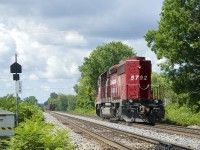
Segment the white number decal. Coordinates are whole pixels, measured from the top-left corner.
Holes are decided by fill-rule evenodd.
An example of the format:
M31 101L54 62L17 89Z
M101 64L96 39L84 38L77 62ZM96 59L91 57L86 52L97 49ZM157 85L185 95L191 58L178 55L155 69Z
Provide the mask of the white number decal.
M117 83L116 79L114 79L110 81L110 85L113 85Z
M136 80L138 80L138 78L141 80L147 80L147 76L145 75L146 76L140 75L141 76L137 75L131 75L131 81Z
M132 75L131 78L131 80L138 80L139 76L140 75Z
M141 74L140 79L141 80L143 80L143 76Z
M134 80L134 75L132 75L131 78L131 80Z
M145 75L143 80L147 80L147 75L146 77Z

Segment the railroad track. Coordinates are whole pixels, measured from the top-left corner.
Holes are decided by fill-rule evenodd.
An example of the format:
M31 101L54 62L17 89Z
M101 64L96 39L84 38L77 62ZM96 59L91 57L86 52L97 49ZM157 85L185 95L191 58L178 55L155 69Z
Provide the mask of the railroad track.
M158 124L158 123L153 126L148 124L142 123L127 123L123 121L110 120L110 121L107 119L103 119L105 121L108 121L114 123L121 124L134 127L140 128L142 129L155 130L159 132L163 132L171 134L175 134L180 135L187 136L195 138L200 139L200 129L189 128L181 126L165 124ZM102 120L102 119L103 118L100 118L96 116L88 116L93 119ZM83 116L88 117L87 115L83 115Z
M170 134L174 134L186 136L193 137L199 139L200 139L200 130L198 129L189 128L180 126L173 125L163 124L157 124L153 126L152 125L144 124L133 123L129 123L126 125L133 127L135 127L145 129L152 130L150 129L155 130L161 132L169 133Z
M63 124L69 124L74 127L72 128L78 128L80 131L90 135L91 136L109 145L118 149L124 149L128 150L133 149L174 149L181 150L190 149L190 148L172 143L168 143L155 139L127 132L116 129L115 129L94 123L89 122L78 119L78 120L65 115L66 114L54 113L52 115L60 120ZM120 141L118 138L118 140L114 137L120 137ZM65 118L67 117L68 119ZM133 146L135 145L136 147ZM144 146L146 147L141 147Z
M127 150L131 150L132 148L122 144L114 141L110 139L96 133L92 132L89 130L83 127L80 127L83 126L85 124L80 125L78 125L77 121L75 124L73 119L73 122L70 118L70 121L67 117L66 119L66 116L62 116L57 114L50 114L52 115L58 119L58 120L62 122L62 124L66 125L70 126L69 125L74 129L78 130L80 132L77 132L82 134L84 133L90 136L95 139L100 141L112 147L110 149L116 148L115 149Z
M155 127L156 128L164 129L174 131L178 133L184 133L185 135L195 137L200 139L200 130L198 129L189 128L180 126L173 125L163 124L156 124Z

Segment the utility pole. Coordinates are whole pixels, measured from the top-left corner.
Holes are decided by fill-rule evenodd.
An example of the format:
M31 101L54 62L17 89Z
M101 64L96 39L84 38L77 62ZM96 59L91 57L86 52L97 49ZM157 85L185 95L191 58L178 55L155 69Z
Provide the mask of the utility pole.
M13 80L17 81L15 82L16 86L16 126L18 126L18 95L19 91L21 94L21 82L17 80L21 79L20 78L19 74L17 73L22 73L22 69L21 65L17 63L17 54L15 54L15 63L13 63L10 67L10 72L13 73L14 73L13 76Z
M18 126L18 94L16 89L16 126ZM17 64L17 54L15 54L15 61ZM15 84L16 86L15 87L17 88L17 83L18 81L16 79Z

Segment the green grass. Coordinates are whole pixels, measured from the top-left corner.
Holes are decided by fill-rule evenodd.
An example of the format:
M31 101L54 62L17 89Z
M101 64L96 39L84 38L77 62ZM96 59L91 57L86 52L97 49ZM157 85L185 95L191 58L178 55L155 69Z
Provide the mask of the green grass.
M164 122L171 123L184 126L195 125L196 125L200 126L200 112L198 113L193 113L190 108L184 107L179 107L178 104L173 104L165 107L166 111L166 114Z
M73 112L71 113L82 114L96 114L96 113L95 109L82 109L78 108L80 109L76 109L70 112Z

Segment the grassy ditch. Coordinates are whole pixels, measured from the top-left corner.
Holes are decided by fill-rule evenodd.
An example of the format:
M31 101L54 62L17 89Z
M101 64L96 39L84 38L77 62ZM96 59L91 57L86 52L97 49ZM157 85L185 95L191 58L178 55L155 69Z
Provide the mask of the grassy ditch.
M193 113L191 109L186 107L187 106L181 106L181 107L177 104L173 104L169 105L165 107L166 113L165 119L164 122L167 123L175 124L184 126L195 125L200 126L200 112L196 113Z

